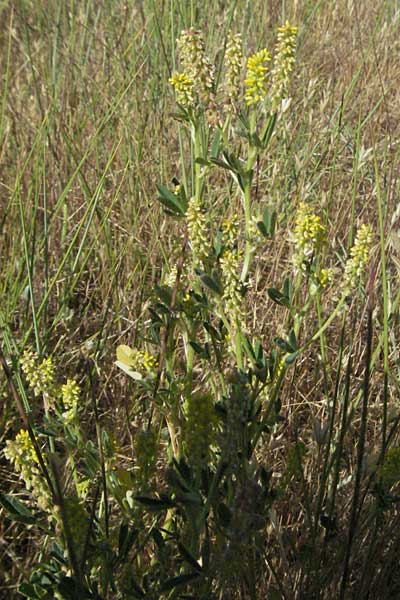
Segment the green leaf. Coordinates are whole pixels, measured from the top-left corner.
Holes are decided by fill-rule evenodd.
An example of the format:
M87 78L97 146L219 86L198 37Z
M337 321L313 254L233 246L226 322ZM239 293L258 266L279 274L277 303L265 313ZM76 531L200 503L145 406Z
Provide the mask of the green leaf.
M299 354L299 350L298 350L294 352L285 357L285 362L288 366L289 365L293 364L296 360Z
M192 482L192 474L190 468L183 458L180 459L179 462L174 458L171 460L179 474L186 483L190 486Z
M274 337L274 342L285 352L291 352L294 350L293 349L289 343L284 339L280 337L276 337L275 339Z
M185 561L189 563L193 569L199 573L203 572L202 571L202 567L201 566L190 553L181 542L178 542L178 547Z
M289 343L292 348L293 352L294 351L298 350L298 346L295 332L292 329L289 335Z
M221 133L219 129L217 129L215 135L211 148L211 156L212 158L216 158L218 156L219 152L221 137Z
M216 165L227 170L233 171L231 170L233 170L231 165L228 164L220 159L216 158L211 158L211 162Z
M269 118L268 122L265 127L262 136L262 144L264 149L266 149L268 145L274 130L277 119L277 113L275 113Z
M217 511L218 517L220 522L223 527L227 527L230 525L232 518L232 513L228 506L222 502L218 504Z
M228 153L227 151L223 151L223 156L227 164L231 165L231 170L233 170L237 173L241 173L243 171L242 166L242 165L239 160L235 155L234 153Z
M119 534L118 547L118 558L123 561L127 556L133 545L138 534L138 530L131 527L126 523L122 522L120 526Z
M33 585L29 583L22 583L19 587L19 592L25 596L25 597L33 599L37 599L41 597L37 595L37 594Z
M223 291L218 281L208 275L204 273L200 276L200 278L201 282L208 288L216 294L220 296L222 295Z
M201 356L204 356L204 351L202 346L196 342L192 341L189 342L189 343L192 348L193 348L195 352Z
M203 358L210 360L210 353L207 345L203 346L202 346L196 342L192 341L189 342L189 343L196 353Z
M210 563L211 547L209 532L208 528L206 528L205 531L205 535L203 544L201 550L201 554L202 560L203 570L208 571Z
M160 591L163 592L171 590L179 586L182 586L199 577L201 575L197 572L191 572L193 573L184 574L167 580L161 587Z
M262 345L259 339L256 339L254 349L256 357L257 362L263 361L264 353Z
M218 231L216 236L214 240L214 247L215 253L217 258L220 258L221 255L223 250L223 245L222 241L223 235L222 231Z
M254 146L261 149L263 148L263 144L262 142L257 134L258 133L253 133L251 137L251 141Z
M238 115L239 120L244 129L248 132L250 131L250 122L246 115L242 112L241 111Z
M277 220L277 212L272 210L272 213L268 207L266 207L263 212L263 222L265 229L267 233L267 237L273 237Z
M256 357L255 352L250 339L247 335L244 340L244 348L247 354L251 360L256 361Z
M66 600L74 600L78 597L82 597L77 588L75 581L70 577L64 576L57 587L58 591L62 596Z
M210 336L214 339L218 341L222 341L223 337L217 329L207 321L206 320L203 324L204 327Z
M257 223L257 227L260 232L265 238L269 237L268 229L266 227L263 221L258 221Z
M186 211L186 207L181 198L180 198L171 192L164 186L160 184L157 184L157 188L160 195L159 195L158 199L160 202L174 213L181 216L185 215Z
M11 520L28 524L32 524L36 522L36 520L29 509L21 502L16 498L10 495L0 493L0 503L6 511L8 515Z
M293 292L293 288L292 283L290 278L289 277L285 279L283 286L283 291L284 295L288 298L289 302L290 303L291 303Z
M135 496L135 500L147 507L149 510L156 511L160 511L175 507L176 503L168 499L164 499L154 498L143 496Z
M290 308L290 302L288 297L281 292L275 288L268 288L267 291L268 295L272 301L273 301L279 305L285 306L286 308Z
M200 157L197 157L194 162L202 166L211 166L211 163L207 160Z
M155 286L155 291L159 299L167 306L171 306L172 300L172 289L167 286Z

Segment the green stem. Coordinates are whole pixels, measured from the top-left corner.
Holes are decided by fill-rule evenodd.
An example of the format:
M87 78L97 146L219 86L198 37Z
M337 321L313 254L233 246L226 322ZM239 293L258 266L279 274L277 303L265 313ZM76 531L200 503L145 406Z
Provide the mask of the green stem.
M249 148L246 166L246 172L244 189L242 192L245 220L245 233L246 237L245 248L245 254L241 277L241 281L245 282L247 279L252 259L254 252L254 248L251 239L251 192L253 169L257 156L257 148L249 141ZM254 134L256 130L256 110L253 110L250 116L250 135Z
M381 190L379 170L376 156L375 154L374 161L375 177L376 181L378 216L380 243L380 259L382 286L383 306L383 360L384 382L383 407L382 428L381 461L384 455L386 442L387 428L387 386L389 366L388 362L389 350L389 306L388 291L385 246L386 241L385 234L383 207L383 202L381 194Z

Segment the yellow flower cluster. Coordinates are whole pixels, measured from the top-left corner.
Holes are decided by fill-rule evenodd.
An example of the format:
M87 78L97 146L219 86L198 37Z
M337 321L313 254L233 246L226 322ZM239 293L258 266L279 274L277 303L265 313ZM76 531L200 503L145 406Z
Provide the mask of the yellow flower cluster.
M232 104L238 99L240 91L240 78L241 74L243 57L242 42L242 38L240 33L235 34L229 32L225 56L226 74L225 85L226 93Z
M27 489L32 491L32 495L36 498L39 506L44 509L47 507L50 499L46 485L40 474L38 466L38 458L28 431L21 429L14 440L7 440L4 452L7 459L11 462L23 481Z
M239 273L240 265L240 254L237 250L226 249L221 259L222 278L223 286L223 299L225 303L225 309L226 313L234 324L239 324L243 316L242 307L242 296L241 292L242 286Z
M191 27L190 29L182 31L177 43L178 45L180 62L185 72L193 82L194 86L200 97L205 103L209 103L213 95L214 81L214 69L205 53L205 47L202 32Z
M264 99L266 95L266 85L268 68L267 64L271 59L270 55L267 49L265 48L249 57L247 64L247 72L245 82L245 100L247 105L250 106L256 104Z
M61 386L61 394L64 407L63 418L68 423L74 420L77 414L79 400L80 394L80 389L75 379L67 379L67 383Z
M176 95L176 99L177 103L183 106L194 106L194 98L193 94L194 92L193 80L185 73L179 73L175 72L169 79L169 83L174 87Z
M304 270L308 261L316 254L325 240L326 232L326 228L321 222L321 218L312 212L311 208L301 201L298 208L294 232L294 262L297 267Z
M157 367L157 359L152 355L146 351L134 350L133 351L135 354L135 363L134 367L141 371L145 370L150 373Z
M371 227L364 223L359 229L353 246L350 251L350 257L347 262L345 268L345 285L349 288L355 288L361 280L365 270L368 264L373 240L373 233Z
M221 225L222 233L222 239L224 244L229 247L233 247L237 241L238 235L239 217L236 212L231 218L227 218L223 220Z
M287 20L285 25L278 28L278 39L275 50L274 65L271 74L271 87L270 94L272 109L276 110L279 106L287 91L290 76L294 66L298 28L290 25Z
M157 366L157 359L152 355L146 351L142 351L141 353L142 359L142 363L144 368L147 372L151 372L155 370Z
M198 394L193 394L187 398L185 405L185 421L183 425L183 436L185 452L188 458L192 464L201 466L207 461L214 439L216 423L217 419L211 394Z
M189 201L186 214L189 239L191 246L195 265L202 262L210 255L210 245L208 237L208 232L207 221L202 202L192 197Z
M175 285L178 272L177 267L175 264L171 269L165 280L165 284L167 287L174 288Z
M331 269L324 268L320 270L318 277L318 281L319 285L323 288L326 288L332 283L333 279L333 270Z
M25 462L38 464L38 458L29 434L27 430L21 429L13 442L9 440L5 443L10 450L5 452L14 452L13 461L17 470L20 471ZM6 457L11 461L11 456Z
M38 355L31 350L26 350L23 355L21 361L21 366L29 385L34 391L36 395L45 394L53 394L55 383L55 371L53 361L51 357L44 359L39 363Z

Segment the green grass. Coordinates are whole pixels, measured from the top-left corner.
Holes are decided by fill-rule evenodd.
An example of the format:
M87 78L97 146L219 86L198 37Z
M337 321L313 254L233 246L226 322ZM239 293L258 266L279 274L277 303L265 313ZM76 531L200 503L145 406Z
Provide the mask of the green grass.
M170 189L176 176L189 195L202 187L215 234L224 217L243 212L240 192L225 169L214 170L203 185L193 159L196 151L184 123L175 121L176 105L168 78L176 67L176 39L182 29L193 25L203 30L207 49L221 78L228 28L242 33L245 57L265 46L273 48L276 28L287 19L299 26L297 61L291 84L291 103L280 119L266 155L261 155L248 193L254 214L268 206L277 211L276 236L259 247L252 256L251 287L245 299L248 336L260 339L265 356L294 328L301 351L272 390L272 401L261 410L270 431L251 430L254 455L246 468L247 496L262 467L271 472L266 522L243 551L249 573L236 579L224 570L225 553L216 550L203 588L172 588L161 597L242 598L395 598L400 592L400 579L396 559L400 543L397 505L400 471L387 457L399 447L399 357L398 346L399 292L398 185L399 92L397 83L400 7L396 0L381 0L375 3L239 0L228 2L149 1L19 2L0 2L1 88L0 113L0 347L10 370L9 378L1 371L0 447L24 426L15 398L19 398L39 438L44 413L42 400L32 394L18 362L25 349L32 348L42 357L53 356L60 383L74 376L82 388L79 447L68 483L59 480L54 462L66 460L62 438L42 443L44 455L51 450L47 463L60 505L59 523L50 527L4 456L0 454L1 490L32 508L36 526L14 514L5 500L0 508L0 596L20 599L19 587L49 556L51 542L64 527L65 556L80 586L84 578L68 530L68 507L62 505L75 475L96 456L86 508L99 542L106 539L116 562L98 563L99 596L103 598L131 597L121 583L130 564L139 580L147 571L150 590L183 573L204 566L205 532L179 530L187 558L163 555L159 536L176 522L169 512L158 516L137 507L122 511L112 477L122 469L129 474L132 494L168 493L172 454L177 445L184 457L184 413L181 405L161 405L161 396L177 372L175 397L205 391L220 399L232 384L230 370L251 363L244 340L238 336L235 355L211 366L188 342L211 343L212 336L192 323L182 333L171 309L159 328L148 308L157 307L155 288L180 260L185 236L183 221L169 218L158 201L158 182ZM292 270L292 239L298 202L308 200L327 226L328 242L317 259L334 269L334 284L311 300L300 317L270 300L268 288L282 289ZM376 237L363 288L342 303L328 323L340 300L339 284L360 223L370 223ZM151 349L161 363L155 388L142 390L114 366L117 345ZM205 523L219 494L231 511L241 511L234 482L216 459L210 468L214 481L199 518L188 511L185 522ZM139 462L137 432L150 422L161 448L157 470ZM308 287L293 277L295 304L304 309ZM229 150L246 158L246 141L234 133ZM224 527L222 519L207 543L218 545ZM130 551L126 539L138 528L140 532ZM111 582L112 564L119 576L117 589ZM193 474L193 489L202 489L197 475ZM96 555L87 536L85 552ZM141 467L147 485L135 478ZM390 486L384 484L386 470L391 472Z

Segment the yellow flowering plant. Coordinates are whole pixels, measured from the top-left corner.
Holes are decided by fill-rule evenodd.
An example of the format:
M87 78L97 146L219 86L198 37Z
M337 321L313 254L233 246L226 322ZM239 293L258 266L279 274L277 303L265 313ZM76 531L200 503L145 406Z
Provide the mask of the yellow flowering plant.
M373 250L373 228L360 224L341 271L331 267L329 223L322 204L311 197L274 205L259 199L268 195L265 173L273 161L282 131L281 118L295 64L297 28L287 22L277 30L275 51L262 48L245 56L241 34L229 30L222 64L216 66L207 54L203 33L194 27L182 31L177 42L177 68L168 79L177 108L173 115L179 125L180 173L170 186L157 182L157 196L168 218L176 219L180 236L170 256L165 253L165 268L152 272L151 290L132 332L126 331L115 347L115 364L125 395L117 407L126 414L124 435L130 438L129 450L122 454L116 420L107 406L100 416L95 364L84 377L65 376L55 357L44 358L30 349L22 354L17 372L22 388L35 409L22 414L23 428L6 443L4 455L24 487L29 509L0 495L0 501L10 514L31 525L34 510L54 545L48 562L38 566L31 582L22 589L33 598L196 598L206 600L224 597L258 599L269 539L274 539L282 550L287 542L270 532L279 530L275 509L279 501L286 502L291 485L298 485L303 495L308 550L316 565L323 517L332 531L349 407L343 408L341 429L335 430L339 377L331 404L327 408L328 424L314 426L318 452L317 494L310 500L303 467L308 453L302 439L294 442L278 468L274 463L282 436L287 434L283 404L291 399L291 377L298 364L317 343L322 357L329 351L325 336L330 324L341 315L344 329L351 297L361 298ZM380 463L381 488L386 494L399 480L398 451ZM276 311L283 311L278 331L259 326L260 314ZM274 288L272 262L284 273L283 281ZM275 255L276 230L285 239L280 256ZM336 284L335 306L326 299L327 291ZM323 372L326 392L332 372ZM257 286L261 278L267 279L261 295ZM306 334L308 321L313 322L313 334ZM268 260L267 270L261 271L260 262Z

